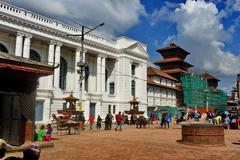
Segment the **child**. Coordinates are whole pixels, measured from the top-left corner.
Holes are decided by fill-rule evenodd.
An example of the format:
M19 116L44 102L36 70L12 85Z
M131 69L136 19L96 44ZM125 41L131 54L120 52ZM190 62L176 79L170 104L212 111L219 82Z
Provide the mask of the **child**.
M52 129L51 124L47 124L47 131L46 135L44 139L44 141L51 141L51 137Z
M37 134L38 136L37 140L40 142L42 142L45 135L44 128L46 127L43 125L41 125L41 127Z

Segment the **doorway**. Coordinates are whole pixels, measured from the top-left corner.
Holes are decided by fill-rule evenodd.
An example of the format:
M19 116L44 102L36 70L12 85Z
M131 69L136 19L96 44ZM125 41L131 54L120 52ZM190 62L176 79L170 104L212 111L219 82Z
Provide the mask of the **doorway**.
M25 131L23 131L24 125L23 119L21 115L20 99L21 99L19 94L12 93L14 94L8 93L4 93L6 94L0 94L0 134L1 138L7 141L8 141L9 144L14 145L22 145L25 138Z
M96 103L90 103L90 107L89 118L91 116L95 117L95 109Z

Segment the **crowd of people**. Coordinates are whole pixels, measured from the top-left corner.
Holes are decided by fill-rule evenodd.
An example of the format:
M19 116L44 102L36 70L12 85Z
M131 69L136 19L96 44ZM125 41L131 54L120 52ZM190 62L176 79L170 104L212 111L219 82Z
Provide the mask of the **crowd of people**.
M226 128L228 129L230 128L230 124L233 123L237 125L238 125L239 121L239 116L236 114L231 114L226 111L224 112L207 112L207 117L206 117L209 122L210 123L214 125L216 124L218 125L222 125Z
M102 129L102 124L104 124L104 130L111 130L112 128L113 122L115 122L115 131L122 131L124 123L129 125L133 124L136 125L136 128L145 128L148 123L155 124L159 124L161 128L169 128L173 117L175 118L177 124L182 121L198 121L203 118L201 113L197 112L178 113L174 116L173 116L168 112L162 112L158 115L151 114L149 118L142 115L132 115L126 114L123 112L119 112L114 116L110 113L107 114L104 119L99 115L97 116L96 121L96 127L97 131ZM231 115L226 112L207 112L206 115L206 119L209 123L214 125L216 124L225 126L226 128L230 128L230 123L234 120L234 116ZM38 131L35 131L35 140L40 142L45 141L51 141L51 135L53 128L52 130L51 124L49 124L45 127L43 124ZM95 118L94 116L90 116L88 120L87 120L85 125L85 118L83 118L82 127L84 129L86 124L89 124L89 130L93 129L95 125ZM235 120L238 121L238 118Z
M166 112L162 112L158 115L151 114L149 118L145 117L142 115L131 115L125 114L119 111L114 117L110 112L106 116L103 120L99 114L96 120L96 129L99 130L102 128L102 123L104 123L104 130L111 130L112 128L113 121L115 121L115 131L122 131L124 123L129 125L135 124L137 128L145 128L148 123L155 124L159 124L161 128L169 128L173 117L170 113ZM238 122L240 118L235 114L230 114L227 112L206 112L206 119L209 124L218 125L222 125L229 130L231 122L235 121ZM51 136L53 130L51 124L47 124L46 127L43 125L37 130L35 128L34 140L39 142L46 141L52 141L52 134ZM5 158L6 160L17 159L21 159L25 160L29 158L29 155L31 160L39 159L40 153L40 147L35 144L31 144L27 149L23 151L23 158L13 157ZM198 121L204 118L201 113L197 112L189 112L187 113L180 113L182 114L177 113L175 117L177 124L182 121ZM0 139L0 158L4 157L6 152L11 146L7 144L4 140ZM87 122L89 125L89 130L93 130L95 117L90 116ZM83 129L85 124L85 118L83 118L84 122L83 123Z
M113 120L115 123L115 130L118 131L122 131L122 127L124 124L131 125L136 125L136 128L142 128L146 127L147 123L147 118L146 118L142 115L132 115L126 114L123 112L119 112L114 116L110 113L107 114L104 119L99 115L97 116L96 123L96 129L99 130L102 128L102 123L104 123L104 130L111 130L112 128ZM94 125L94 119L96 119L92 116L90 116L86 123L87 124L89 124L89 129L92 130ZM84 124L85 126L85 122L83 122Z

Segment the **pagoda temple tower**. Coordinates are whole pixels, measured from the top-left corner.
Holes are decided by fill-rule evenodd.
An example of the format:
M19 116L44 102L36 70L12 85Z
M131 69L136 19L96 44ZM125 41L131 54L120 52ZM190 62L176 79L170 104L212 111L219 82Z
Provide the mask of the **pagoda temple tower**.
M183 106L183 96L182 87L180 79L181 75L186 74L187 74L189 68L194 66L192 64L185 62L185 59L190 53L178 46L172 43L168 46L163 48L158 49L157 52L158 52L162 55L163 59L156 62L154 64L158 65L162 71L179 80L180 83L176 83L176 87L179 89L176 96L177 100L177 106Z
M158 52L162 55L163 59L156 62L154 64L158 65L161 69L164 72L170 75L179 80L180 80L180 75L182 74L186 74L189 68L192 67L193 67L193 65L184 61L185 59L190 53L186 51L180 47L172 43L167 47L161 48L156 51Z

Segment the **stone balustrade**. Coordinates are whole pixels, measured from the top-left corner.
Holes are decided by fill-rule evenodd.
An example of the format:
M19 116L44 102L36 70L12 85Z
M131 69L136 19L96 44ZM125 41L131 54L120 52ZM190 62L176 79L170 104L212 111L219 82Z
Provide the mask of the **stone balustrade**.
M54 20L26 10L0 1L0 12L2 12L19 18L33 22L35 22L42 25L53 29L58 30L62 32L66 32L66 34L81 34L81 29L68 25L58 21ZM116 44L116 42L109 40L108 40L90 33L84 36L88 40L96 42L101 42L101 43L106 45L112 47Z

